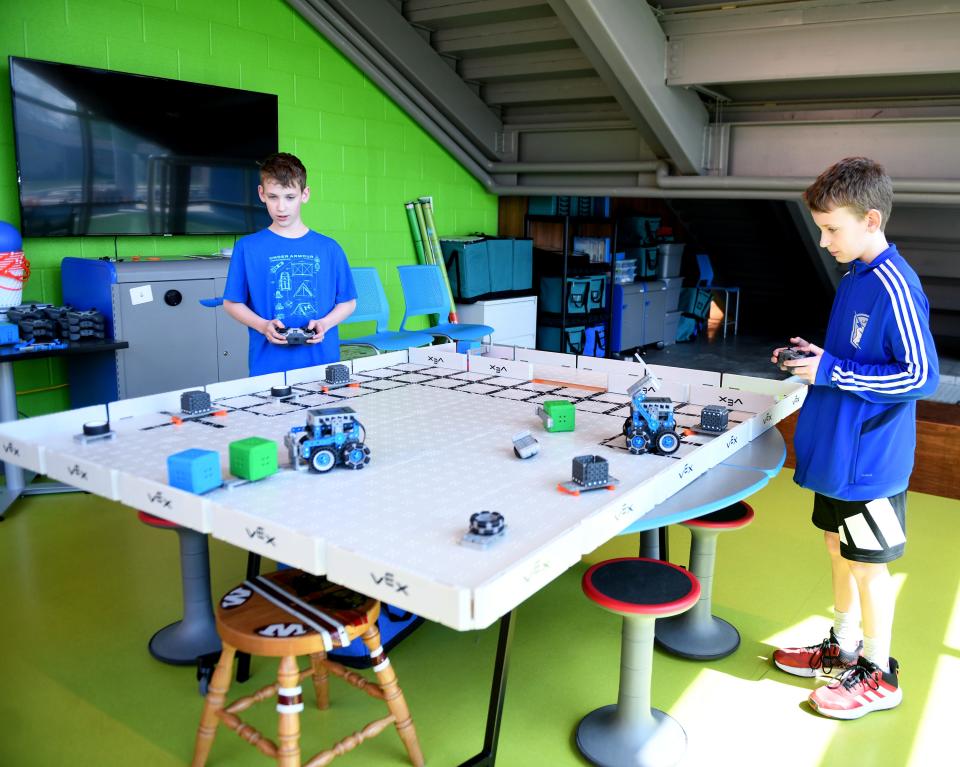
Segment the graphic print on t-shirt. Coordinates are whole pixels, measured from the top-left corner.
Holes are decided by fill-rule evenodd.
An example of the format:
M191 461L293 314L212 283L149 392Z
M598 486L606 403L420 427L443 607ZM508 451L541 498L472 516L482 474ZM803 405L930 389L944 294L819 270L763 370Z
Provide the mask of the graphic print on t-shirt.
M273 316L283 320L287 327L303 326L320 315L316 302L319 259L313 254L284 254L270 257L270 293L273 303Z

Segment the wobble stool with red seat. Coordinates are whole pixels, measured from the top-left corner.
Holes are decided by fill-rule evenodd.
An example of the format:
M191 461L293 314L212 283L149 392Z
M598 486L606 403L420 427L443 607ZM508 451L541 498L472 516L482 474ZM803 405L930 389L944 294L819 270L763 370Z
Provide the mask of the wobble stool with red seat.
M157 631L150 639L148 648L152 656L162 662L174 665L194 665L199 657L220 651L221 645L214 621L210 585L208 540L207 535L141 511L137 516L142 523L161 529L171 529L177 532L179 540L183 605L183 618Z
M328 671L386 704L389 714L366 725L305 762L303 767L321 767L394 724L414 767L422 767L424 762L410 712L392 667L382 647L377 622L380 610L379 601L300 570L288 569L249 578L221 598L215 620L224 646L206 696L192 762L193 767L204 767L220 721L282 767L300 767L300 713L303 709L301 681L312 676L318 708L325 709L329 706ZM225 706L224 702L230 683L233 659L238 650L254 655L280 658L277 682ZM328 650L347 646L360 635L374 662L377 684L327 658ZM255 703L275 696L279 716L277 744L272 741L237 716ZM302 672L297 663L298 656L310 656L310 667Z
M664 767L675 764L682 759L686 749L686 735L680 724L662 711L651 707L651 675L653 660L654 623L657 618L679 614L693 606L700 596L700 585L690 572L670 563L644 558L621 558L602 562L587 569L582 583L585 594L602 607L623 617L620 683L618 702L595 710L581 720L576 735L578 748L587 759L602 767Z
M754 510L742 501L683 523L691 532L689 568L701 584L701 595L696 605L684 614L656 621L655 637L657 645L671 654L695 660L709 660L722 658L734 652L740 644L740 633L728 622L712 614L712 585L715 565L717 537L721 532L743 528L754 519Z

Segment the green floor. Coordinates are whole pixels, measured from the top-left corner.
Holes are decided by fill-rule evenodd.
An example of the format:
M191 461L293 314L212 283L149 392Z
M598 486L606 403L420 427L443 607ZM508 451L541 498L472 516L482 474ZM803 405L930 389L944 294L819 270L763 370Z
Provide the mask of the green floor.
M809 494L795 487L787 470L752 499L758 518L750 528L720 537L714 611L739 627L744 641L734 656L712 663L685 662L657 653L652 700L683 723L689 738L687 765L927 765L943 763L941 753L956 753L956 686L960 684L960 502L912 493L909 503L907 556L893 567L900 589L893 652L901 660L904 703L895 711L875 713L858 722L838 723L813 714L804 702L814 683L772 670L768 659L775 642L809 643L825 635L831 601L827 562L819 535L808 525ZM153 631L177 617L180 605L175 534L141 525L132 511L90 496L73 494L22 499L0 526L0 598L7 607L0 630L0 765L178 766L189 761L200 705L192 669L165 666L150 658L144 644ZM571 736L579 718L594 707L616 701L620 630L617 619L589 602L578 587L583 565L558 578L518 610L498 764L508 767L582 765ZM497 629L462 634L427 623L392 653L430 766L448 767L474 754L481 744ZM322 715L309 707L304 717L303 753L310 756L325 743L324 729L342 737L380 714L379 703L333 682L333 708ZM403 765L406 760L398 739L390 731L334 762L338 765ZM229 731L220 731L209 765L263 765L269 762ZM213 541L212 565L215 594L232 586L244 570L245 554ZM636 552L636 537L618 539L587 558L591 561ZM683 562L689 536L676 528L670 537L674 560ZM246 690L267 683L275 668L261 659ZM272 733L272 706L262 705L250 720Z

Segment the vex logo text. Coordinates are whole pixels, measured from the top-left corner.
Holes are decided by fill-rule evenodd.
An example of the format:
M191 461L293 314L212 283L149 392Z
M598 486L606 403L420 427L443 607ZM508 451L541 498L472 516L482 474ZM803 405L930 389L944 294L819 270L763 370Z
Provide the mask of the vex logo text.
M550 566L548 562L538 559L532 566L530 569L523 577L526 582L532 581L542 573L550 568Z
M163 508L171 508L171 500L163 496L162 492L158 491L154 493L148 493L147 497L150 503L159 505Z
M768 412L763 415L762 423L765 424L769 423L772 419L772 414Z
M692 465L686 462L677 476L682 479L685 475L692 473L694 469Z
M727 405L743 404L743 400L739 398L728 397L724 396L719 396L719 401Z
M14 456L19 456L20 452L18 448L11 442L7 442L3 447L3 451Z
M401 584L395 577L393 573L389 572L379 576L372 572L370 574L373 581L379 585L384 585L398 593L403 593L409 595L408 584Z
M738 444L738 439L737 437L732 435L727 442L726 445L728 448L734 445Z
M634 508L632 504L628 503L623 503L618 511L615 516L615 519L619 520L629 515L633 514Z
M68 470L68 474L77 478L81 480L86 480L88 477L87 471L81 468L79 464L76 464Z
M275 547L275 537L268 534L262 526L250 531L249 527L244 529L250 539L257 539L264 542L264 543Z
M492 371L498 374L501 374L507 369L506 366L494 364L490 363L488 367Z
M445 361L445 358L442 356L435 356L427 355L427 360L435 365L439 365Z

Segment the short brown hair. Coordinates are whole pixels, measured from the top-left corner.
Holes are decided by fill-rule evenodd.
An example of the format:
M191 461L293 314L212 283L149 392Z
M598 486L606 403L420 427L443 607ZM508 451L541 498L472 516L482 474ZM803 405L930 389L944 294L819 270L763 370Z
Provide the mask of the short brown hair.
M301 191L306 188L306 168L296 155L281 152L272 154L260 162L260 172L261 184L272 179L284 187L291 187L298 183Z
M804 192L803 199L808 208L814 212L826 213L840 207L850 207L861 219L873 208L882 214L881 231L885 228L892 211L893 195L892 181L880 164L866 157L849 157L838 162L823 172Z

